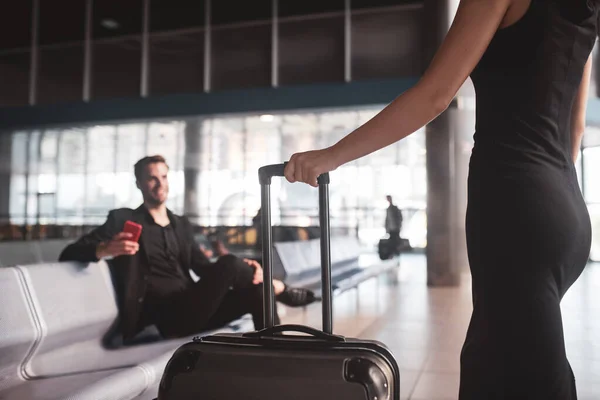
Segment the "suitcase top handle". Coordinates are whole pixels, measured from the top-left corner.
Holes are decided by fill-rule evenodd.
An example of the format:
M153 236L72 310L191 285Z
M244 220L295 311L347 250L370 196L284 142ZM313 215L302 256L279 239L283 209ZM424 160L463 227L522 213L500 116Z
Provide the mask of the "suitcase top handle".
M285 166L288 164L285 162L281 164L275 164L264 166L259 169L259 180L261 185L271 185L271 177L283 177L284 175ZM317 180L319 184L330 184L329 173L324 173L319 176Z
M345 342L345 338L343 336L326 333L308 326L292 324L288 324L286 325L279 325L263 329L258 331L245 333L243 335L244 337L257 338L269 338L276 337L277 333L290 332L296 332L308 334L314 337L325 341L338 342Z

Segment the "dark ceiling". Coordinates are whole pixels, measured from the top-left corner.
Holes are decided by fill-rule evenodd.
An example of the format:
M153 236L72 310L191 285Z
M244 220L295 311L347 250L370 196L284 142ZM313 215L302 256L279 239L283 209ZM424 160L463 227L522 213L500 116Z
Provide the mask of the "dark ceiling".
M40 5L39 24L39 42L41 46L70 42L82 42L85 37L86 0L38 0ZM93 4L93 38L101 38L137 34L142 31L143 19L143 0L95 0ZM204 26L205 8L204 0L150 0L150 28L151 32L166 31ZM32 0L22 0L17 2L11 2L10 11L0 13L3 17L0 26L0 51L14 49L26 49L31 43ZM272 0L213 0L211 6L211 22L215 25L257 20L269 19L272 14ZM345 8L345 0L279 0L279 17L286 17L340 11ZM422 2L417 0L352 0L352 9L371 8Z

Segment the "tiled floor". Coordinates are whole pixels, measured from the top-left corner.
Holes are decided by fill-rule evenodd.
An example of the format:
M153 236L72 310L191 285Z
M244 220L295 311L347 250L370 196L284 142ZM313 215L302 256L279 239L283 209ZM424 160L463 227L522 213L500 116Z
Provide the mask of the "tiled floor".
M422 400L457 400L459 376L459 355L471 312L470 275L465 273L462 286L455 288L427 288L426 283L426 261L424 256L412 254L403 256L402 265L398 273L398 283L394 285L386 277L365 283L357 290L345 293L335 300L334 313L334 332L348 336L380 340L392 350L401 368L401 399ZM600 304L600 265L590 264L582 276L565 296L562 306L567 351L578 382L579 400L600 400ZM302 313L290 313L284 318L285 322L297 322L320 327L320 306L315 304Z

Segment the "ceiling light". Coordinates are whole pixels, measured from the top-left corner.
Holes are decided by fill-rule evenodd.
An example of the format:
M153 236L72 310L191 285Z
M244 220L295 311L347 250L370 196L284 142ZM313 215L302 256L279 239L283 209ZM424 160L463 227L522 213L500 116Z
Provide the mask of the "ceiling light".
M272 122L274 120L274 116L269 114L265 114L260 116L260 120L263 122Z
M119 24L116 20L108 18L106 19L101 20L101 26L105 28L110 30L114 30L118 29L120 25Z

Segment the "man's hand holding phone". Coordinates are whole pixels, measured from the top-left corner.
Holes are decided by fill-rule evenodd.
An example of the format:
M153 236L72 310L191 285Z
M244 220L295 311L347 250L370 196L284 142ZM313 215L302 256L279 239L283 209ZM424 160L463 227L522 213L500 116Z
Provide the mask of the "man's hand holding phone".
M135 255L139 249L139 245L138 242L142 227L138 224L128 221L127 221L122 232L118 233L109 241L100 243L96 249L96 257L99 259L109 257L115 257L123 255Z
M98 259L109 257L115 257L123 255L135 255L139 249L139 245L136 241L129 240L133 238L133 233L121 232L116 235L109 241L100 243L96 249L96 255Z

